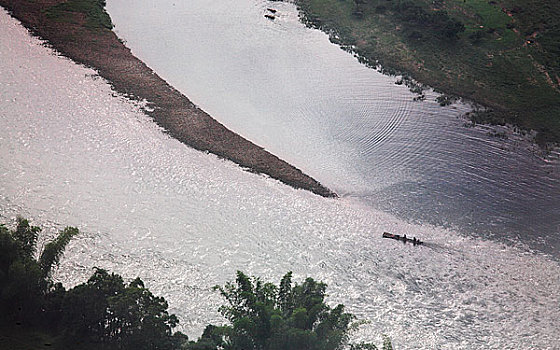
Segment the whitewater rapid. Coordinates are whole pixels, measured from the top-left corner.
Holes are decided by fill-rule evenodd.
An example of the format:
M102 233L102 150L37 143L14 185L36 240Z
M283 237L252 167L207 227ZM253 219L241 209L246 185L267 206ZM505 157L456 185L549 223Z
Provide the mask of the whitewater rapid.
M223 322L215 310L222 301L210 287L232 279L237 269L277 282L290 269L297 279L310 276L328 283L329 304L343 303L361 319L370 320L354 336L355 340L380 340L383 333L392 337L396 349L558 349L560 309L560 265L546 256L486 240L472 238L436 226L411 224L348 198L336 200L322 198L245 171L230 162L191 149L169 137L141 112L141 106L115 94L107 83L95 76L95 72L56 55L1 10L0 17L0 215L3 223L21 215L30 218L33 224L45 226L47 235L66 225L77 225L83 233L71 242L55 277L69 287L85 280L95 266L107 268L129 279L140 276L154 293L168 299L171 311L179 316L183 330L195 338L208 322ZM416 247L380 238L384 230L415 236L427 241L426 246Z

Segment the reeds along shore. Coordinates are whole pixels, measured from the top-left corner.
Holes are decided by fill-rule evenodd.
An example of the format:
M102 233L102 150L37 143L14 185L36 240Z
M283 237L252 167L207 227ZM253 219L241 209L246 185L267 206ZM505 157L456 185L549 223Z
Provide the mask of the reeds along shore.
M149 101L150 108L147 113L174 138L196 149L209 152L232 161L253 172L265 174L295 188L304 189L325 197L336 197L336 194L298 169L228 129L205 112L197 107L185 96L171 86L131 53L119 39L111 29L111 22L103 7L103 2L91 0L0 0L0 4L34 34L45 40L57 51L76 62L94 68L100 76L106 79L116 91L134 99Z

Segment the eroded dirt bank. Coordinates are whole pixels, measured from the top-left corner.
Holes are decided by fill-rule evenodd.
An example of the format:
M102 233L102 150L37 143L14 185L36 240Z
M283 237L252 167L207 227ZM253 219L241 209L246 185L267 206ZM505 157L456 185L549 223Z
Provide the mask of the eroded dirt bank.
M119 40L115 33L106 28L92 25L82 12L65 12L63 18L49 15L47 10L58 4L67 2L63 0L0 0L0 4L34 34L48 41L53 48L74 61L96 69L100 76L108 80L116 91L136 99L149 101L151 109L147 113L172 136L184 143L198 150L207 151L232 161L254 172L266 174L291 186L308 190L325 197L336 197L334 193L298 169L228 129L196 106L185 96L171 86L131 53Z

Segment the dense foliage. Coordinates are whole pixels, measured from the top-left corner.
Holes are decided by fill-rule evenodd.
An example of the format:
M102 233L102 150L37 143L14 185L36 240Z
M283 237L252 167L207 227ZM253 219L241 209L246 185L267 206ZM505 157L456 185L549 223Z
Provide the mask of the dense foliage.
M324 303L326 285L309 277L301 284L293 284L291 271L285 275L278 286L271 283L266 283L255 277L249 277L238 270L235 283L228 283L222 287L216 287L228 303L220 308L222 314L231 324L219 327L212 325L208 326L199 340L188 345L189 349L209 350L218 348L236 350L246 349L265 350L298 349L322 350L341 349L348 345L348 334L354 316L344 311L344 306L340 304L332 308ZM372 343L352 345L354 349L377 349ZM386 342L383 349L391 349L390 342Z
M167 311L168 305L164 298L154 296L144 285L138 277L127 285L120 276L98 268L91 278L85 283L77 286L66 293L62 310L62 328L67 339L77 339L101 343L114 344L117 348L128 349L172 349L176 347L178 341L172 335L172 329L179 323L175 315L169 315Z
M173 337L171 331L178 323L176 316L167 314L167 302L163 298L155 297L138 278L126 285L121 277L98 268L87 282L66 291L60 283L53 283L51 276L52 269L58 262L71 238L78 234L78 229L69 227L61 231L56 238L45 245L41 252L37 252L37 244L40 228L29 225L29 221L19 218L16 230L12 231L0 224L0 326L5 327L21 326L25 328L40 329L60 335L58 340L60 344L79 344L83 347L115 349L175 349L183 339L180 335Z
M57 264L69 240L78 233L77 229L69 227L60 232L56 238L47 244L41 252L37 252L37 241L40 229L29 225L27 220L19 219L16 229L12 231L0 224L0 323L12 323L35 325L48 322L59 307L59 293L62 289L61 284L54 284L50 277L53 266Z
M119 275L97 268L88 281L66 291L61 284L52 282L51 271L58 263L66 246L79 230L69 227L63 230L39 252L37 246L40 228L29 225L28 221L20 218L14 231L0 224L0 329L16 329L40 330L56 337L55 348L162 350L221 350L333 350L347 348L354 350L372 350L377 349L372 343L349 344L349 332L352 328L355 317L345 311L342 304L332 308L325 303L326 284L308 278L301 284L293 283L291 271L285 275L278 286L244 274L238 271L236 281L215 287L228 302L219 309L229 323L221 326L208 325L198 341L189 341L185 334L172 332L179 322L176 316L168 313L168 305L164 298L155 296L147 289L141 279L137 278L127 284ZM392 350L391 342L386 337L383 350Z

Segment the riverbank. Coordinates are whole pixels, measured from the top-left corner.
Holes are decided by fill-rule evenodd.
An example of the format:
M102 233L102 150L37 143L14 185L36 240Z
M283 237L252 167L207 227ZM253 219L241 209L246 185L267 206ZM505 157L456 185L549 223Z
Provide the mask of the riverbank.
M76 62L95 69L99 75L109 81L115 91L131 98L148 102L145 112L150 116L173 137L196 149L209 152L236 163L252 172L265 174L293 187L304 189L325 197L336 197L334 193L296 168L228 129L194 104L185 96L171 86L131 53L111 29L110 19L100 5L105 3L91 0L0 0L0 6L4 7L30 31L45 40L57 51Z
M560 4L554 1L516 0L489 1L473 0L427 1L423 0L403 1L371 0L366 1L312 0L295 0L303 20L308 25L322 30L329 34L331 41L358 55L361 61L373 67L381 65L384 72L391 74L403 74L445 93L439 102L443 104L459 96L475 103L488 110L470 114L474 123L510 124L537 131L536 142L541 146L560 142L560 69L557 46L560 36L558 16L560 12ZM421 94L421 85L414 84L412 88Z

